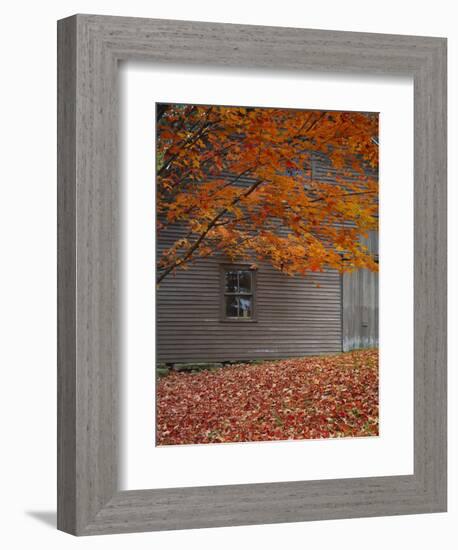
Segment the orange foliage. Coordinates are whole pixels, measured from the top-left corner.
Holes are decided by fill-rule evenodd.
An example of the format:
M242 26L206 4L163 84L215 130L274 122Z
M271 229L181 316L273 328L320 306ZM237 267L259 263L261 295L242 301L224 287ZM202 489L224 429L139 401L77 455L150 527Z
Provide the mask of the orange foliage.
M377 265L359 238L377 228L378 210L378 179L367 175L369 170L376 172L378 165L378 115L371 113L347 112L305 111L288 109L205 106L172 104L158 106L157 137L157 191L158 233L177 222L185 227L184 235L164 252L158 263L158 282L178 268L184 268L197 258L223 251L231 260L266 261L290 276L329 268L345 271L363 267L376 271ZM314 179L311 172L311 157L317 153L325 154L333 168L333 182Z

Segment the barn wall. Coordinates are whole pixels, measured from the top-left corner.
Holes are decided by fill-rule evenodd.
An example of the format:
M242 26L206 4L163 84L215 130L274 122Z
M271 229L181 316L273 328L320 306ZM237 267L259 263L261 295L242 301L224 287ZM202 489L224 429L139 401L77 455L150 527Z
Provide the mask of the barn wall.
M379 339L379 285L378 274L365 269L343 274L342 291L343 306L342 315L343 351L372 347L378 347ZM373 254L378 254L378 234L373 231L365 243Z
M184 362L237 360L265 358L279 358L339 352L348 349L378 345L378 277L365 272L341 276L335 271L291 277L282 274L268 265L260 265L257 273L256 308L257 322L222 322L220 318L220 266L228 261L221 256L199 260L187 270L180 270L164 279L157 291L156 320L157 326L157 357L159 362ZM315 152L310 164L312 178L331 182L335 181L335 170L325 155ZM175 226L161 232L157 247L158 256L178 238L184 234ZM236 182L242 187L252 184L251 178L243 177Z
M187 270L180 270L164 279L157 291L156 317L157 321L157 361L166 362L220 361L266 358L279 358L338 352L342 350L341 313L341 278L337 272L310 274L303 278L284 275L267 265L261 265L258 270L255 303L258 322L222 322L220 318L220 265L225 262L225 257L202 259ZM166 235L162 235L159 248L166 246L178 237L179 232L170 229Z

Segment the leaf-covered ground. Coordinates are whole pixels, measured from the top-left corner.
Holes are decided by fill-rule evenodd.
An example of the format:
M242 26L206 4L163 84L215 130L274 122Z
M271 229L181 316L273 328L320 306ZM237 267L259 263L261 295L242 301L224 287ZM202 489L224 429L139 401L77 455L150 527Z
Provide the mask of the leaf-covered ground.
M172 373L157 381L157 445L163 445L324 438L373 436L378 434L378 350L363 350L334 355L299 358L255 364L240 364L213 371L204 371L196 373Z

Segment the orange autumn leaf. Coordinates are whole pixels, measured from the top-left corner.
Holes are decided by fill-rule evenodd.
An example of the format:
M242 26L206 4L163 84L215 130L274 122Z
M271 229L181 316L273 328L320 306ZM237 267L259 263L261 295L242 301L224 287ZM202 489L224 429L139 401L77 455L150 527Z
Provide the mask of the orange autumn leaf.
M158 284L169 274L189 265L197 258L222 252L232 259L254 262L265 261L287 274L294 275L331 268L342 271L363 267L377 271L377 264L359 238L378 227L378 117L375 113L306 111L288 109L162 104L158 106L157 135L157 205L159 233L180 225L184 236L179 246L175 243L164 250L158 262ZM315 176L312 163L317 157L327 165L326 177Z

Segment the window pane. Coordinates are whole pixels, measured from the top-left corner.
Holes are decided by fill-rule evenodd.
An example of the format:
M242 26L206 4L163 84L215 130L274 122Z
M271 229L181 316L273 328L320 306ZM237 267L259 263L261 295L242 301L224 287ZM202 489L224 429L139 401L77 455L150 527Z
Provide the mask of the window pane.
M239 316L245 318L250 318L252 314L252 298L250 297L243 297L241 296L238 298L239 302Z
M239 292L244 293L251 293L252 285L252 275L251 271L239 271Z
M226 292L237 292L238 290L238 285L237 278L238 272L236 271L228 271L227 273L226 271L225 284L225 288Z
M225 299L225 306L226 316L229 317L238 317L238 300L236 296L226 296Z

